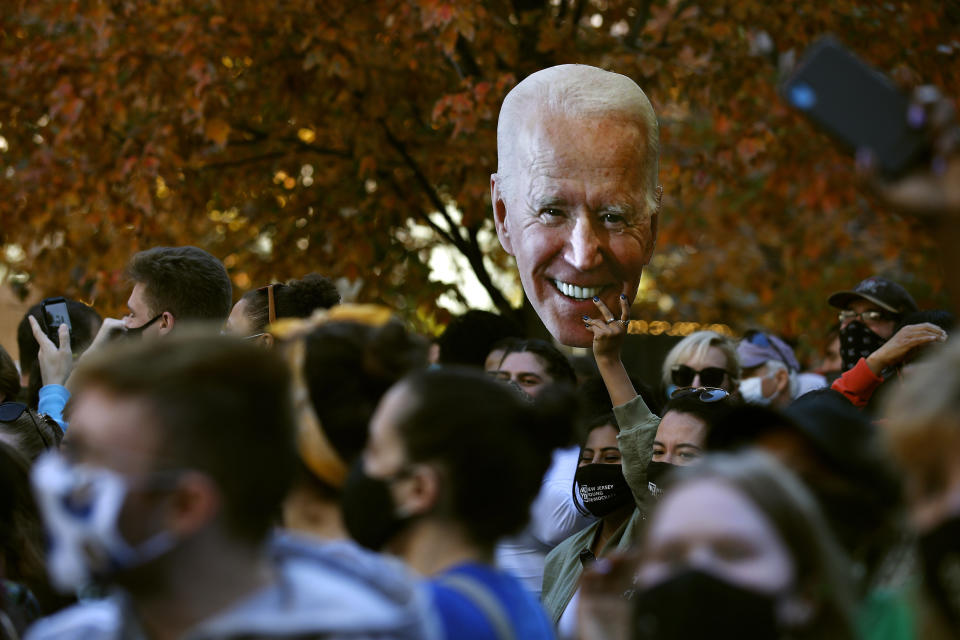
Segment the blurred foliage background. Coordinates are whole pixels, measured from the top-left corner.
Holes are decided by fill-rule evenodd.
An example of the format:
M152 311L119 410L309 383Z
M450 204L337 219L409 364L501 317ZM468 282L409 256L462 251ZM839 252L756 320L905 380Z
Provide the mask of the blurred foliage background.
M759 326L814 342L833 320L825 297L876 272L903 282L924 306L945 304L935 246L927 231L881 207L856 182L852 159L781 102L776 87L797 56L818 36L832 32L872 64L906 84L933 83L950 96L960 96L960 5L955 0L922 2L711 0L524 0L479 2L428 0L281 0L79 0L50 2L10 1L0 20L0 275L21 297L65 294L92 303L105 315L122 313L128 290L121 271L131 253L155 245L196 244L224 260L238 295L252 287L317 271L337 279L347 299L389 304L424 332L444 326L452 309L483 306L511 313L524 306L517 279L492 230L488 177L496 168L495 130L499 105L508 89L534 70L560 63L587 63L629 75L648 93L661 120L663 212L657 253L644 278L632 315L649 321L723 323L737 330Z

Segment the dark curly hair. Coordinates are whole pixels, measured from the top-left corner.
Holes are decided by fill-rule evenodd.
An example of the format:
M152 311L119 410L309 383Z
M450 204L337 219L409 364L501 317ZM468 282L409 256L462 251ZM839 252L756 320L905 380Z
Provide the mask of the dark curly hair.
M316 273L311 273L298 280L291 280L285 283L273 284L273 290L276 318L292 317L297 318L309 317L315 309L327 309L341 302L341 297L333 281L326 277ZM245 314L249 320L254 333L262 333L269 323L269 304L267 287L261 287L245 293L240 300L246 301Z
M501 537L519 531L528 522L530 506L540 489L542 478L550 464L553 449L564 445L575 411L575 400L571 393L544 393L533 403L523 402L508 387L476 370L452 366L414 373L400 383L410 400L401 415L396 416L397 431L411 463L431 463L437 465L444 479L435 515L458 522L481 549L491 549ZM505 483L503 490L495 490L498 482Z

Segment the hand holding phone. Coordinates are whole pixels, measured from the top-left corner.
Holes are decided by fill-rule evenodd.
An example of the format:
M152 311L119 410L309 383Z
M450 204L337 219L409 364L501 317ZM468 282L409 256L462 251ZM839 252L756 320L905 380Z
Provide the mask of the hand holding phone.
M72 326L70 320L66 299L62 297L54 297L44 299L41 304L41 321L43 330L56 347L60 347L59 330L59 326L66 324L68 332L72 332Z

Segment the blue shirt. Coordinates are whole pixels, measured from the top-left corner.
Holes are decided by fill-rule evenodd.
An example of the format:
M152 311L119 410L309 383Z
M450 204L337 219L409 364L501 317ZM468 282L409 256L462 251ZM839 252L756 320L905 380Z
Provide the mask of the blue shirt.
M523 586L517 579L506 573L483 564L467 563L455 567L428 581L428 588L435 607L441 619L445 637L449 640L498 640L494 626L482 609L460 591L442 582L443 576L461 575L466 576L485 587L490 595L497 601L510 622L516 638L524 640L554 640L555 636L552 626L541 605Z

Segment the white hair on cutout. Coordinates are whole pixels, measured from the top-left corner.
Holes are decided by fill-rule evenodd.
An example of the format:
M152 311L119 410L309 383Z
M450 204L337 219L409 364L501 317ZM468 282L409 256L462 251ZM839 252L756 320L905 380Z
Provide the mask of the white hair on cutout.
M650 101L637 84L629 77L587 65L566 64L547 68L530 75L510 91L504 100L500 111L497 131L498 177L505 193L513 193L512 179L515 172L516 142L521 138L520 134L532 119L544 119L552 115L607 117L620 117L635 122L646 133L644 149L636 149L645 164L647 179L646 190L646 203L649 214L657 210L657 193L659 145L659 125Z

